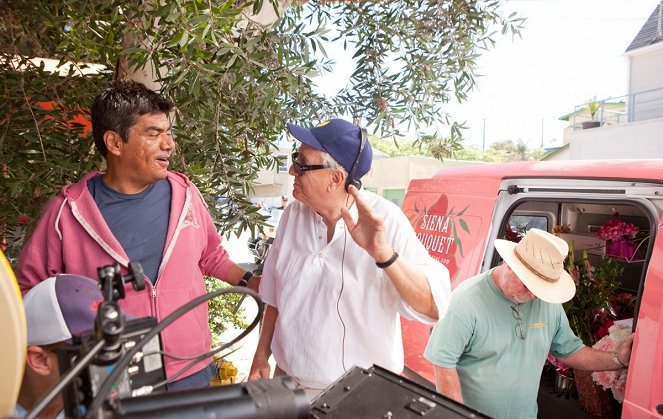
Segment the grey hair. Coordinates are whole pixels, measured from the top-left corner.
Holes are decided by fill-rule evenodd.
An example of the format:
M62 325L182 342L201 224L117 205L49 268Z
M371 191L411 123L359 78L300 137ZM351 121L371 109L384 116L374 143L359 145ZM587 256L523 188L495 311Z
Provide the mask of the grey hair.
M320 151L320 153L322 157L322 164L333 170L338 170L342 171L347 177L347 172L330 154L326 152Z

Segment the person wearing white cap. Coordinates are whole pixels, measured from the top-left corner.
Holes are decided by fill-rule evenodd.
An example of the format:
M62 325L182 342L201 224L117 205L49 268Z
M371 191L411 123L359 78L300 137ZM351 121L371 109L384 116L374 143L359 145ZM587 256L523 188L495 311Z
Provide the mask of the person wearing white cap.
M58 348L71 343L72 337L93 330L97 309L103 298L96 282L84 276L64 274L51 277L32 288L23 298L26 319L28 342L25 371L18 398L14 417L23 417L42 399L59 379L60 374L56 352ZM64 417L62 396L58 395L39 414L40 418Z
M260 337L249 379L269 378L270 372L269 357L273 354L276 361L275 374L287 374L303 387L310 396L327 387L355 365L364 368L377 364L396 373L403 372L404 358L400 324L400 315L430 325L445 313L450 295L449 274L445 267L431 257L418 239L403 212L393 202L361 189L361 178L371 170L372 151L365 129L342 119L333 119L310 129L288 123L288 130L302 144L293 156L289 172L294 178L292 195L295 200L286 207L280 221L275 240L266 259L259 293L267 305Z
M561 304L573 298L575 291L574 279L564 270L564 262L569 247L563 239L533 227L519 243L497 239L494 246L504 262L492 270L465 281L454 290L447 316L435 325L424 354L435 366L436 386L440 393L493 417L502 418L536 418L538 410L536 401L542 369L549 352L553 353L557 359L574 368L593 371L615 370L628 367L633 337L626 339L616 352L605 352L586 347L570 328Z

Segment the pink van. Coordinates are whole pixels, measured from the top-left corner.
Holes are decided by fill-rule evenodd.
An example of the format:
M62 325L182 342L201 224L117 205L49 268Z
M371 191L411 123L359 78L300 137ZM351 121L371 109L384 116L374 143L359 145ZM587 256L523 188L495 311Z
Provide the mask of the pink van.
M530 228L534 227L557 233L572 245L576 255L584 254L594 263L606 257L617 259L624 268L617 291L633 299L632 322L635 337L621 413L623 418L661 418L663 413L663 235L657 236L663 222L663 160L609 160L593 161L533 162L463 166L439 170L432 179L414 179L409 186L402 208L431 255L449 268L453 288L464 280L493 267L498 261L492 242L498 238L516 238ZM420 324L403 320L403 334L407 371L434 382L432 365L422 356L431 329ZM598 230L612 220L622 221L638 230L627 249L613 250L613 240L603 240ZM573 398L557 397L560 404L577 402Z

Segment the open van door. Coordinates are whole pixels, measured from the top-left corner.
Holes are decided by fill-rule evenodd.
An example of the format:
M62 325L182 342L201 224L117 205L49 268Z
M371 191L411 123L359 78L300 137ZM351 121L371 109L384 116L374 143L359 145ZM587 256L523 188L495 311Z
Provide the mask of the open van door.
M637 319L637 325L627 380L625 397L622 408L622 418L626 419L635 418L663 418L663 234L659 234L663 226L663 216L661 216L656 226L657 232L646 274L646 279L640 291L640 301Z
M540 218L545 219L547 231L551 231L553 226L571 226L570 232L558 234L569 243L574 243L576 252L587 251L594 258L608 257L604 247L597 246L595 229L608 219L617 216L637 224L641 231L648 231L647 239L643 240L636 256L629 260L621 260L625 267L620 288L637 296L633 323L635 337L621 412L622 418L663 418L663 235L658 234L663 226L663 185L654 183L621 179L602 180L596 179L510 178L503 181L496 201L489 243L498 238L505 238L499 226L515 224L514 220ZM490 245L484 255L482 271L489 269L497 263L497 256Z

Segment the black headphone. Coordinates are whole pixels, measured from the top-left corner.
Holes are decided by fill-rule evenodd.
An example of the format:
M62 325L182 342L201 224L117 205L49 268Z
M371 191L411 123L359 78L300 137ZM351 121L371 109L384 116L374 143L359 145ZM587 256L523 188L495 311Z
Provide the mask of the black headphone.
M355 186L359 190L362 185L361 179L355 178L355 174L368 137L367 131L365 127L360 127L361 135L361 141L358 154L356 159L353 164L349 173L346 179L345 186L345 191L347 192L350 185Z

